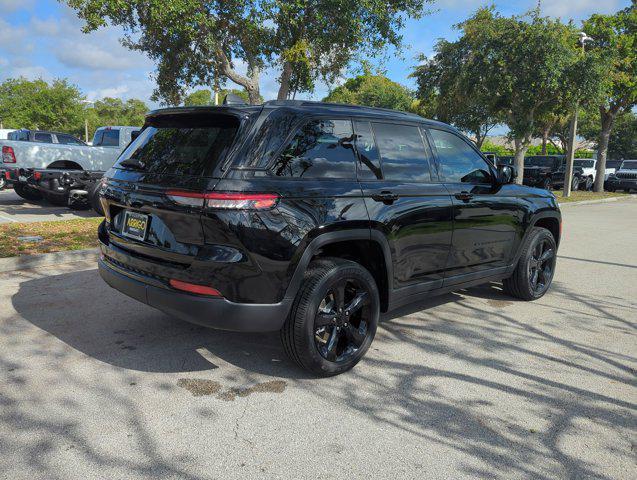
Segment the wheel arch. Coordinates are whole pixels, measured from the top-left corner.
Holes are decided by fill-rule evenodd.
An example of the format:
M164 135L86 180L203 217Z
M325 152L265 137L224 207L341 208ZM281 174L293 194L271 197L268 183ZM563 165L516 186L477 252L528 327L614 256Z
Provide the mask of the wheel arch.
M322 234L310 241L303 251L295 269L286 291L285 298L291 299L295 297L301 285L305 272L313 259L324 257L335 257L348 259L358 262L370 272L377 283L381 304L381 311L387 311L389 303L389 292L391 284L392 272L391 254L388 243L381 233L364 229L353 229Z
M74 161L68 160L56 160L50 164L45 168L50 169L55 169L76 170L83 170L83 167L78 163Z

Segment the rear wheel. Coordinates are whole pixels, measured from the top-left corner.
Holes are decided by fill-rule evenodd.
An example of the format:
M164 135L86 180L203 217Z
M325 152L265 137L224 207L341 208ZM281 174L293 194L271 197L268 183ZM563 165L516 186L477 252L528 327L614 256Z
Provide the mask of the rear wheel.
M42 196L39 191L27 185L19 184L14 184L14 189L15 193L25 200L32 201L37 201L42 200Z
M303 368L317 375L328 376L339 374L348 370L355 366L365 354L372 342L377 328L380 306L378 290L375 281L369 272L358 263L338 258L325 258L311 263L301 288L297 295L292 310L281 331L282 342L289 357Z
M556 243L550 231L539 227L533 227L526 240L516 267L512 276L503 282L505 292L515 297L525 300L534 300L543 296L551 285L556 265Z
M88 190L88 199L89 203L93 210L101 216L104 216L104 211L101 204L99 200L99 196L98 192L100 185L99 181L93 184Z
M592 178L591 177L587 177L585 181L585 183L584 190L589 191L591 191L594 184L594 182Z

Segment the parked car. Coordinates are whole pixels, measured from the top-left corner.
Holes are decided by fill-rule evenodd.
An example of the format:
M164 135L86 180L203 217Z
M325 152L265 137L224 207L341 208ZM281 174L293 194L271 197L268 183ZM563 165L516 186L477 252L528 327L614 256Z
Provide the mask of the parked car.
M542 188L546 190L562 189L565 181L565 155L537 155L525 157L523 181L524 185L532 186ZM581 168L574 168L573 175L571 181L571 190L578 190L580 184L585 184L585 179Z
M610 175L607 181L607 189L610 191L623 190L628 193L632 190L637 190L637 160L623 160L620 166L616 171L616 172Z
M105 281L120 292L178 318L213 328L253 332L279 331L287 354L302 367L318 375L334 375L352 368L370 348L381 314L429 296L492 281L503 281L505 292L528 301L544 296L553 279L560 236L561 214L553 193L512 183L516 171L507 165L496 169L467 138L448 125L403 112L355 106L299 101L277 101L258 106L186 107L159 110L149 113L142 131L103 178L99 191L106 218L98 230L101 251L98 270Z
M46 143L69 145L86 145L83 141L70 134L57 132L38 130L20 129L12 132L7 135L7 139L13 141L20 141Z
M140 129L139 127L123 126L110 126L97 128L91 147L83 143L59 143L61 134L47 133L57 140L53 143L46 141L42 142L41 132L21 130L9 136L21 139L0 141L6 180L12 183L17 194L28 200L38 200L44 197L53 204L83 206L91 203L99 208L93 194L96 188L96 183L107 169L112 166L123 149Z

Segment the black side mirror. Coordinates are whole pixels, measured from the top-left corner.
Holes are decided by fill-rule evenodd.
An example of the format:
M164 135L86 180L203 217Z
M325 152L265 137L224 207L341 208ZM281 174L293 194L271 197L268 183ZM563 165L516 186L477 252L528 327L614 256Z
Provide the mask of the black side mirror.
M498 173L498 183L502 184L506 184L513 183L517 177L517 172L514 166L507 165L498 165L497 169Z

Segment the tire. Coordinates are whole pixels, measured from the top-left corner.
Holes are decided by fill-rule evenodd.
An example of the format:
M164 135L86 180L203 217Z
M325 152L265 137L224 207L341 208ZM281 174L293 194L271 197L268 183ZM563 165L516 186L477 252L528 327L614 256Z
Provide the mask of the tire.
M98 192L101 182L97 181L89 188L88 193L88 200L89 204L96 213L101 216L104 216L104 211L100 202Z
M376 332L380 311L380 305L378 289L372 275L358 263L338 258L325 258L311 263L308 269L289 316L280 332L283 345L287 355L301 367L318 376L333 376L344 372L354 367L365 354L372 342ZM338 293L342 284L344 293ZM354 310L350 312L347 308L349 304ZM341 304L342 311L338 312ZM339 302L338 297L344 300Z
M504 291L511 296L528 301L540 299L550 287L555 271L557 250L555 240L549 230L538 227L533 227L524 243L520 257L512 276L503 281ZM552 250L552 255L548 255L544 263L537 263L537 258L541 258L548 250ZM537 270L537 279L533 274ZM532 278L536 278L535 285Z
M6 186L6 181L4 177L5 176L0 175L0 191L4 189ZM2 173L1 171L0 174Z
M26 200L31 201L37 201L42 200L42 196L40 192L31 187L27 185L18 184L14 184L14 190L17 195Z
M592 178L591 177L587 177L585 181L585 185L584 190L587 191L591 191L593 188L594 182Z
M550 178L546 178L542 183L541 189L542 188L549 191L553 190L553 186L552 182Z
M580 181L579 178L575 177L572 179L571 186L571 191L577 191L579 188Z
M55 206L65 207L68 206L68 194L63 194L61 195L48 193L44 193L44 197L47 202Z

